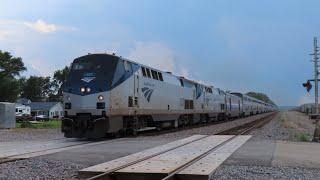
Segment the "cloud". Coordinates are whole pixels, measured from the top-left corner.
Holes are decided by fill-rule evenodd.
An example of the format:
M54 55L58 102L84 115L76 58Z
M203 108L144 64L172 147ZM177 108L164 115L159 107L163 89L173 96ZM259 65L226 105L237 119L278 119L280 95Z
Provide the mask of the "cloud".
M40 19L35 22L23 22L24 25L32 29L41 33L50 33L54 32L58 30L58 26L54 24L51 24L47 23L44 21Z
M30 29L34 31L35 32L43 34L48 34L60 31L67 32L73 31L77 29L75 27L67 26L62 26L57 24L49 23L41 19L39 19L35 21L31 21L11 20L2 20L4 19L0 20L0 40L12 39L13 38L17 39L17 36L21 36L19 35L25 36L25 34L28 34Z
M8 19L0 19L0 49L10 52L17 56L22 57L24 62L30 66L27 71L22 74L26 76L33 75L50 75L54 70L56 66L57 62L53 60L55 57L50 54L52 50L48 50L48 46L51 42L55 42L57 37L59 38L66 35L62 33L67 33L78 29L71 26L64 26L57 24L50 23L41 19L33 21L28 21ZM57 36L51 36L51 34L55 34Z
M40 76L44 74L40 72L34 65L27 63L25 63L25 65L27 69L28 70L23 72L22 71L21 76L29 77L30 76Z
M11 33L9 31L1 30L0 31L0 40L5 40L3 39L7 38L7 36Z
M187 68L178 63L176 57L176 53L170 49L167 45L161 42L138 42L130 52L128 56L128 58L145 65L164 71L168 71L180 76L189 77L189 72Z
M139 42L129 54L129 59L132 59L140 63L156 68L166 71L168 71L173 72L175 68L174 56L172 51L164 44L156 42L151 42L145 43Z

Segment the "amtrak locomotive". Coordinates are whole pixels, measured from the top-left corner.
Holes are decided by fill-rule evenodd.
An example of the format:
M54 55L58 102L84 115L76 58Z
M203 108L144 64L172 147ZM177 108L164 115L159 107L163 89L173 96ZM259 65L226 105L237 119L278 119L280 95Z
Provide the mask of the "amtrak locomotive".
M258 100L240 93L226 93L218 88L193 81L183 77L176 76L169 72L166 72L134 62L115 55L105 54L89 54L78 58L73 61L70 72L64 87L64 99L65 116L62 122L62 131L66 137L74 137L79 138L83 137L92 138L97 138L102 137L109 133L117 133L130 131L135 133L146 129L183 126L197 123L251 115L272 111L276 110L275 106Z

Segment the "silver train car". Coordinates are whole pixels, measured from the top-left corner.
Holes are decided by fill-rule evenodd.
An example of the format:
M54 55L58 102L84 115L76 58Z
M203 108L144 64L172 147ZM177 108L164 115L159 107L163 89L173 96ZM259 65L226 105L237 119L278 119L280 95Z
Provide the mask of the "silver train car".
M63 97L65 113L62 123L62 131L66 137L79 138L98 138L110 133L118 133L130 131L134 133L147 129L154 128L178 127L198 123L250 115L274 110L274 107L266 107L267 103L260 102L253 98L247 98L256 102L250 102L255 109L248 111L247 106L248 101L245 95L240 96L236 94L227 93L215 87L196 82L183 77L176 76L169 72L164 72L160 70L140 64L118 56L107 54L90 54L77 58L72 63L70 72L64 87Z

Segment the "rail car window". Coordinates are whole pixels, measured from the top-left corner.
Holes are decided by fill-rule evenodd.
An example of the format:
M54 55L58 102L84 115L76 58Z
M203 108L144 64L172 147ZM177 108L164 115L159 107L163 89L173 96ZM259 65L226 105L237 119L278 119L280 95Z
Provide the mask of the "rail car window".
M147 75L150 79L151 78L151 74L149 69L147 67L146 69Z
M207 87L205 89L207 93L211 93L212 95L213 92L211 88Z
M184 84L182 79L180 79L180 83L183 88L184 86Z
M151 72L153 79L158 80L159 78L158 77L158 73L156 71L152 70L151 71Z
M160 72L158 72L158 76L160 81L163 81L162 73Z
M143 76L146 77L146 71L144 67L141 67Z
M193 88L195 88L195 84L189 81L185 80L183 80L184 87Z

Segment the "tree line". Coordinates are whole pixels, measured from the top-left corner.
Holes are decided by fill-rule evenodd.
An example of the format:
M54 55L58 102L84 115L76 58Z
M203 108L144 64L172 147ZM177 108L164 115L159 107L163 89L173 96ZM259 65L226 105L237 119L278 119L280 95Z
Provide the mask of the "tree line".
M8 52L0 50L0 102L16 102L17 98L27 98L33 101L62 101L62 88L67 76L69 72L69 67L67 66L60 70L55 71L53 77L48 76L44 77L42 76L38 76L22 77L21 73L27 70L23 61L21 57L14 57Z
M60 70L55 71L53 77L48 76L46 77L39 76L21 77L21 73L27 70L23 62L21 57L13 57L9 52L5 52L0 50L0 102L14 102L20 97L27 98L33 101L62 101L62 89L68 75L69 71L69 67L67 66ZM275 105L275 103L266 95L262 93L252 92L248 92L247 95Z

